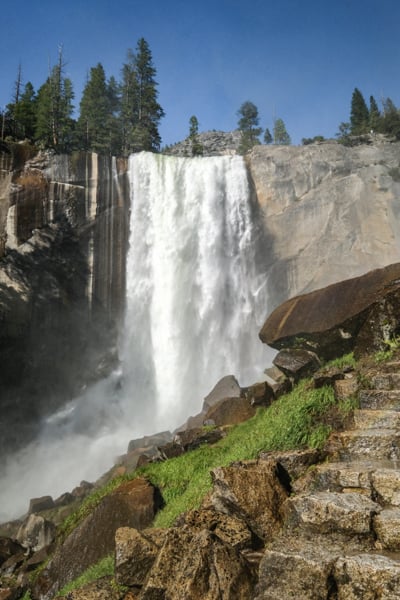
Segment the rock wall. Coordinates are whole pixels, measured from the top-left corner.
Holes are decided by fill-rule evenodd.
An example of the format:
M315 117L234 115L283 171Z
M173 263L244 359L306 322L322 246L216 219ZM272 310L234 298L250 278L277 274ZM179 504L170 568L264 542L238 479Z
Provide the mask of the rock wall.
M263 221L266 251L262 258L267 266L270 295L269 311L289 298L400 261L400 145L376 136L371 139L371 143L348 148L333 141L301 147L289 146L256 146L247 158L249 170Z
M106 373L116 361L116 337L125 299L125 263L129 223L129 193L126 161L79 152L70 156L33 155L29 147L15 145L2 148L0 155L0 318L0 451L10 451L33 436L41 418L77 394L86 383Z

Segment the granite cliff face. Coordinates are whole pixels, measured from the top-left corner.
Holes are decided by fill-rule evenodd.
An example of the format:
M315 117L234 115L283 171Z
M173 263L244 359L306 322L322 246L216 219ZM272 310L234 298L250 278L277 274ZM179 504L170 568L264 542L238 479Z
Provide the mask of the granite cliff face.
M258 203L261 209L266 242L269 250L264 257L268 265L270 298L269 311L288 298L397 262L400 256L400 145L377 137L370 145L346 147L335 142L329 142L301 147L287 146L256 146L248 157L248 165Z
M0 413L0 446L2 451L9 451L30 439L40 419L77 393L85 384L106 372L114 360L117 330L124 303L125 281L125 264L129 203L128 183L125 162L83 153L70 156L32 155L32 150L22 145L5 149L0 156L0 317L3 325L0 330L1 390Z

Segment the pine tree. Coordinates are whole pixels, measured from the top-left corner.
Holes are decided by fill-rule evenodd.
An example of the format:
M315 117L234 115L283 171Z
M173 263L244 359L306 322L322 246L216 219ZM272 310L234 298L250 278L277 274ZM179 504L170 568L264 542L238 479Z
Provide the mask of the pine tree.
M262 132L262 128L258 127L259 122L258 109L251 101L245 101L240 107L237 114L239 116L238 127L241 133L241 138L238 150L239 154L244 154L256 145L260 144L259 137Z
M199 140L198 133L199 125L197 117L193 115L190 117L189 124L189 138L191 145L191 150L192 156L199 156L203 155L203 147Z
M161 138L158 131L159 122L165 114L157 99L158 95L157 84L155 80L156 70L153 65L152 56L149 46L145 39L141 38L137 44L136 55L130 49L127 56L128 60L123 66L122 73L123 77L121 99L121 115L123 138L123 154L144 150L151 151L158 151L161 143Z
M63 76L64 66L62 58L62 52L60 48L58 63L53 67L47 80L41 87L38 92L37 101L37 117L35 135L36 140L46 147L54 148L58 152L66 152L72 149L73 143L73 135L74 123L71 116L72 116L73 107L72 102L74 95L71 81Z
M80 146L85 150L101 153L111 153L111 133L112 101L109 91L103 66L99 62L96 67L91 68L89 78L83 92L80 104L80 114L77 125Z
M381 129L382 133L396 137L396 139L400 139L400 113L394 103L390 98L386 98L383 102L383 115L381 121Z
M371 94L370 98L369 119L369 127L372 132L376 132L379 131L380 124L381 120L381 115L377 104L373 96Z
M264 133L264 143L268 145L272 143L273 142L273 138L271 133L269 129L267 128Z
M350 131L351 135L361 135L368 132L369 120L369 111L363 96L361 92L355 87L352 97L351 103L350 126Z
M291 139L286 129L284 122L281 118L277 118L274 123L273 134L274 144L279 145L291 145Z
M21 95L18 103L15 107L14 115L20 139L26 139L33 140L35 131L36 119L36 95L33 86L31 82L27 82Z

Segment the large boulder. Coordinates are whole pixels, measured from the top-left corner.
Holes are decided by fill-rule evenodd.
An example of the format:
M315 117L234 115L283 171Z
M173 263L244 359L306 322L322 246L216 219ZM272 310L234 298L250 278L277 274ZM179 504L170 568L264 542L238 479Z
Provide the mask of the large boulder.
M275 309L265 322L260 332L260 340L276 349L288 348L300 348L315 352L320 358L330 359L355 349L358 355L383 348L384 342L396 333L400 327L400 262L371 272L362 276L340 282L310 293L290 299Z
M90 566L96 563L102 558L113 552L115 547L115 532L121 527L133 527L137 529L142 529L149 525L153 519L158 506L158 494L156 489L143 478L138 478L131 481L123 483L112 493L104 497L93 511L66 539L64 543L58 547L52 559L41 576L37 579L35 593L43 600L52 598L67 582L71 581L77 577Z

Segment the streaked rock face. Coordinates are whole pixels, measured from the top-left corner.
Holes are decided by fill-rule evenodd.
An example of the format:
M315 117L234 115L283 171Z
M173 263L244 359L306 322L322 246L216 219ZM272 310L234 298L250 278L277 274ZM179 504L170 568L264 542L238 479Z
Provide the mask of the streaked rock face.
M40 154L32 158L29 150L15 146L10 153L0 154L0 306L1 327L0 332L0 412L8 417L0 420L0 450L5 453L29 441L40 418L73 396L93 376L101 376L115 357L115 344L118 322L123 310L125 294L125 271L129 202L127 162L93 154L77 153L70 156L55 156Z
M301 147L289 146L276 147L256 146L248 157L248 164L263 222L267 250L264 257L269 269L270 310L288 298L400 261L400 175L399 171L400 145L377 138L373 144L348 148L334 142Z

